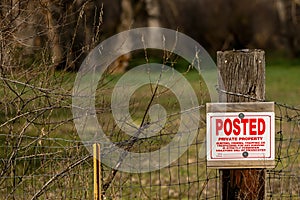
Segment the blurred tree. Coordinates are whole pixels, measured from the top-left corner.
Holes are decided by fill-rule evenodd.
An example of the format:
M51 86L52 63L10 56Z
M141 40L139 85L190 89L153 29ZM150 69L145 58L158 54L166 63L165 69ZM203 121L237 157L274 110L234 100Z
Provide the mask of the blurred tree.
M181 31L192 37L200 43L213 55L218 50L248 48L259 48L288 51L292 56L300 56L300 0L245 0L241 1L231 0L160 0L121 0L115 1L105 0L3 0L0 3L0 16L1 60L7 59L14 52L24 57L18 57L20 62L43 53L43 59L49 58L53 68L69 69L73 70L78 68L88 52L100 41L118 32L137 27L152 26L160 26ZM131 56L124 55L120 60L114 64L124 71Z
M42 0L41 2L44 9L46 26L47 28L47 35L51 51L52 59L54 66L64 69L77 69L86 55L98 40L95 36L99 35L99 27L101 23L101 4L96 4L96 1L88 0L89 1L77 0L72 1L50 0Z
M160 8L158 0L145 0L146 9L147 13L147 23L148 27L159 27L161 26L160 21Z
M152 27L161 27L160 18L160 8L158 0L121 0L120 5L121 3L121 8L120 23L118 27L118 32L124 31L128 30L133 27L145 26ZM131 54L129 53L121 56L111 64L109 72L112 73L123 73L128 66L131 58ZM140 23L142 21L146 21L146 24Z
M120 4L121 4L120 24L118 25L117 32L120 32L128 30L132 27L134 20L134 9L131 0L121 0ZM109 67L109 71L107 71L111 74L114 74L123 73L129 64L129 60L131 59L131 55L132 54L129 53L125 54L116 59Z
M219 50L249 48L256 48L273 49L281 48L280 36L278 33L279 25L279 21L277 16L277 12L273 4L268 0L245 0L241 1L231 0L216 0L212 1L208 0L188 0L178 0L168 1L169 0L161 2L161 21L162 25L174 29L178 29L183 32L192 37L200 43L213 55ZM169 6L171 1L175 6Z
M50 0L42 0L41 2L44 8L45 18L45 22L48 29L47 34L47 36L51 42L51 44L49 44L52 56L52 62L55 66L60 64L63 60L64 56L64 51L63 47L60 43L60 34L59 27L60 29L59 22L60 16L63 12L62 7L57 4L57 2Z
M23 43L22 34L18 34L19 29L25 26L23 22L24 20L26 23L26 18L22 21L18 19L24 14L24 8L26 8L28 4L28 1L10 0L2 0L0 3L0 61L0 72L2 73L7 70L14 68L21 63L19 58L12 56L16 53L20 53L19 45Z
M284 39L285 44L286 48L294 58L300 56L300 1L298 0L276 0L275 3L280 21L280 29L279 34L281 34Z
M91 0L31 0L5 0L0 3L0 13L2 17L1 24L1 33L8 32L11 37L10 43L14 43L21 54L26 54L28 58L34 56L32 52L36 49L44 51L47 49L49 53L53 68L70 69L78 68L85 56L89 51L99 40L100 30L100 26L102 22L102 2ZM5 57L12 57L12 54ZM22 59L27 59L25 55ZM28 56L30 53L32 56Z

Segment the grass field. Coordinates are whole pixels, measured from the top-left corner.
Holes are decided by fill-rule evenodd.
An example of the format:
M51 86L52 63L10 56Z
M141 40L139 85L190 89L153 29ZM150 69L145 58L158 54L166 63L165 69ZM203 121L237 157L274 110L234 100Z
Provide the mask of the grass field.
M271 101L275 101L296 106L300 106L300 60L274 59L266 62L266 99Z
M141 177L132 175L128 186L123 187L130 187L137 184L137 188L128 193L128 191L123 191L124 198L132 196L132 192L140 195L146 198L145 194L158 195L156 198L163 197L169 197L169 190L176 192L170 196L177 199L182 195L179 191L189 193L191 198L196 198L200 193L196 191L199 187L197 180L204 180L205 176L209 176L209 180L213 180L216 174L208 174L204 166L206 161L192 155L198 155L205 131L201 129L199 137L195 143L179 160L174 163L170 167L154 173L141 175ZM300 102L299 96L300 92L300 62L297 60L285 60L275 59L266 64L266 101L273 101L294 106L298 106ZM280 165L276 168L279 172L284 168L285 172L281 180L292 179L298 175L293 169L299 169L299 149L297 145L298 136L297 135L299 130L295 128L291 129L294 123L284 122L281 128L279 123L277 123L277 131L282 133L282 135L277 134L277 148L279 148L281 139L283 140L281 156L282 158ZM151 97L151 93L149 88L145 87L137 91L134 95L135 102L141 102L135 105L132 113L138 123L140 122L146 107ZM283 185L277 185L279 181L269 182L271 190L267 195L273 195L273 198L286 199L282 191L288 191L291 198L297 198L298 187L292 184L286 187ZM185 73L185 77L189 80L195 91L201 103L205 103L207 96L203 90L203 86L196 71L190 71L189 73ZM158 93L159 98L155 102L162 104L169 111L173 112L177 109L175 97L168 93L164 93L162 88ZM217 187L211 181L208 190L204 190L208 196L216 194ZM146 149L152 146L153 150L163 143L147 143ZM169 127L164 130L167 132L172 132L176 125L169 123ZM204 186L206 181L201 181L200 188ZM107 78L116 78L112 83L116 82L119 76ZM142 150L141 146L135 146L138 150ZM205 126L205 121L202 121L202 125ZM293 115L296 113L285 113ZM144 190L140 190L139 185ZM294 180L290 181L295 184ZM204 114L204 110L200 111ZM277 191L277 193L272 192Z
M9 85L2 83L4 87L0 87L1 100L0 105L0 139L1 143L0 156L1 160L8 160L9 157L16 158L16 162L8 163L4 162L0 164L0 169L9 166L0 182L0 196L13 197L22 200L22 196L31 195L54 175L62 170L87 152L79 140L72 121L70 92L77 73L67 72L54 72L53 77L42 72L37 76L26 75L11 77L23 82L45 88L50 87L50 92L46 93L17 84L9 81ZM205 107L201 111L202 116L200 133L191 148L169 167L159 171L147 174L134 174L118 173L115 181L109 191L114 199L121 198L125 199L146 197L150 194L153 199L168 197L176 199L188 197L194 199L204 194L208 197L213 197L217 189L216 183L217 175L213 170L208 171L205 167L205 158L200 158L199 153L205 133ZM293 60L278 58L266 59L266 101L273 101L296 106L300 106L300 60ZM63 193L67 200L73 191L73 196L80 195L92 196L91 161L86 163L68 174L48 190L48 196L54 196L57 191ZM111 100L110 95L114 86L121 76L117 75L109 75L98 89L96 97L96 105L98 113L99 122L112 140L116 142L123 141L125 137L115 125L109 106ZM282 129L286 135L281 139L285 141L281 155L283 159L282 165L286 169L293 158L293 168L299 170L299 148L297 149L298 135L292 135L298 131L294 122L288 122L283 125ZM146 142L137 143L132 150L138 152L156 149L170 140L178 127L179 115L175 114L162 130L157 140ZM130 113L138 126L141 122L152 93L149 86L144 86L136 91L130 101ZM159 87L153 103L161 104L169 113L175 113L179 111L179 106L175 96L170 91L166 91L164 87ZM204 104L208 99L207 92L196 71L191 70L187 73L183 73L194 89L200 104ZM27 115L28 111L47 108L42 112L34 112ZM110 168L105 168L104 176L109 176ZM187 63L179 61L176 68ZM274 185L275 189L284 187L281 185ZM62 187L68 187L69 191L62 191ZM20 148L16 155L14 152L16 148ZM293 189L293 196L299 190ZM6 123L10 118L19 117ZM181 73L187 71L180 69ZM289 177L283 173L284 178ZM48 198L46 193L43 198ZM130 64L142 64L138 62ZM152 84L152 90L156 87ZM292 170L285 173L293 173ZM278 141L281 140L278 134ZM48 110L52 106L56 107Z
M300 58L287 58L280 54L274 53L268 54L267 52L266 57L266 100L279 102L296 106L300 106ZM184 75L189 80L191 84L195 89L197 94L197 88L199 91L199 76L196 71L192 71ZM181 60L177 60L174 67L181 72L186 71L188 63ZM131 62L132 66L135 66L146 63L144 59L140 60L138 59ZM153 59L149 58L150 62L160 61L158 59ZM183 68L180 66L185 66Z

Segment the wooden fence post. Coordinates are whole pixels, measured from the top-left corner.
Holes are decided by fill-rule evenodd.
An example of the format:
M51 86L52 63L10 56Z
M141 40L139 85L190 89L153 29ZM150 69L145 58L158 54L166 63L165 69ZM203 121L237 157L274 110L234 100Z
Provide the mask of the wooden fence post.
M225 88L219 88L221 89L219 94L220 102L246 102L255 101L254 99L264 100L265 96L265 55L263 50L240 50L234 51L217 52L217 65ZM248 199L249 200L263 200L265 197L265 179L266 169L220 169L222 194L221 195L222 200ZM232 95L230 92L235 93L242 94L244 95ZM246 98L250 96L252 98Z
M101 174L101 168L100 151L100 144L93 144L93 155L94 179L94 200L101 200L102 198L102 191Z

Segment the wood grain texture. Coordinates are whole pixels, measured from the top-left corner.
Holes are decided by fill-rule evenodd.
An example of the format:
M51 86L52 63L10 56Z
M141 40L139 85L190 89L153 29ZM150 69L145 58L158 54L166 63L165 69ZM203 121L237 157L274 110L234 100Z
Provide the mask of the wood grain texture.
M217 65L220 72L220 77L219 81L221 87L220 89L231 92L238 93L246 95L263 100L265 99L265 55L264 51L260 50L244 50L242 51L233 51L217 52ZM220 102L248 102L253 100L243 97L231 95L228 95L220 93Z
M220 73L219 80L219 85L220 89L230 92L242 94L250 96L256 99L265 100L265 53L261 50L242 50L240 51L233 51L217 52L217 65ZM220 172L221 176L222 200L238 200L242 199L253 200L261 200L265 199L265 177L266 173L265 169L258 169L260 168L250 169L221 169ZM230 95L222 93L219 93L219 98L220 102L250 102L254 100L245 97Z

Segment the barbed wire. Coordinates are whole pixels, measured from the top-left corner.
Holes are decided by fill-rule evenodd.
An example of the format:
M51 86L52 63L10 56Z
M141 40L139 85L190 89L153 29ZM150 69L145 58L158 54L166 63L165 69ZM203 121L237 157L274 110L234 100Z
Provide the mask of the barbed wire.
M62 199L91 198L93 194L92 180L92 163L90 154L85 147L87 144L81 142L78 138L74 139L69 139L60 137L42 136L34 136L27 134L22 135L1 133L0 138L4 143L0 146L1 158L1 167L6 165L10 162L10 170L3 171L2 167L2 175L0 183L0 192L2 197L6 199L28 199L29 197L33 199L41 198ZM219 199L219 171L207 168L205 159L199 156L199 150L203 144L203 134L199 133L199 135L189 149L180 159L169 166L158 171L141 174L130 174L122 172L118 172L112 184L106 190L105 197L110 198L164 199L175 198L200 199ZM268 170L266 179L267 185L267 198L272 199L299 198L299 170L300 166L299 159L300 143L299 108L293 106L275 102L276 108L276 168ZM103 165L102 168L103 180L105 183L106 177L111 173L111 169ZM10 142L21 138L22 142L20 146L11 145ZM236 95L240 97L249 98L249 95L237 94L230 92L230 95ZM12 150L18 152L10 160ZM3 128L14 122L11 121L1 128ZM33 140L35 142L28 146ZM64 189L59 189L63 186Z
M264 102L268 101L264 99L261 99L254 97L250 95L244 94L233 92L228 91L221 89L217 87L216 86L216 90L221 93L234 96L241 97L252 100L260 102ZM300 111L300 108L286 104L278 102L275 102L274 100L275 105L276 105L296 111Z

